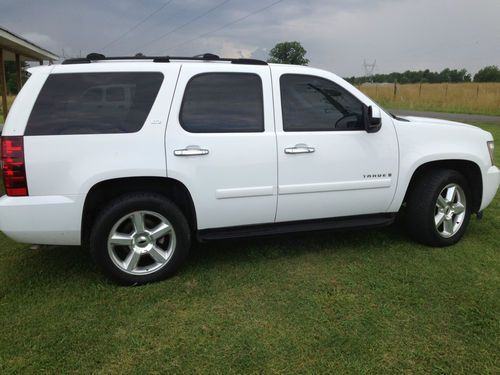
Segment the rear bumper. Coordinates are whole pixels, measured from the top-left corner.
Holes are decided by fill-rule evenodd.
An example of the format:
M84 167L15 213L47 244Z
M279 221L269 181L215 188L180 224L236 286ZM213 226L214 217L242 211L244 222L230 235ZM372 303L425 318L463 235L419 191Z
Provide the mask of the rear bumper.
M498 188L500 184L500 170L495 166L493 166L488 169L486 174L483 177L483 195L481 204L480 211L487 207L491 203L495 196L497 192Z
M80 197L76 196L48 196L14 197L2 196L0 199L0 230L12 239L19 242L39 244L66 245L80 245L82 203Z

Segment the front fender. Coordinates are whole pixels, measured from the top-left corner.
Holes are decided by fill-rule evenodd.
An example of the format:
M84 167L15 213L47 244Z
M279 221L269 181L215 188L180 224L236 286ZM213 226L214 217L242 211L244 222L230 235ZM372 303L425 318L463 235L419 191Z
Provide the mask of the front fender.
M411 122L407 123L399 122L396 126L399 145L399 175L397 188L392 202L389 208L389 212L397 212L402 204L412 178L419 167L432 162L438 163L448 161L464 161L473 163L478 166L481 172L483 187L487 178L488 170L491 166L491 162L487 148L486 142L492 138L491 134L473 126L461 126L461 124L447 123L425 123Z

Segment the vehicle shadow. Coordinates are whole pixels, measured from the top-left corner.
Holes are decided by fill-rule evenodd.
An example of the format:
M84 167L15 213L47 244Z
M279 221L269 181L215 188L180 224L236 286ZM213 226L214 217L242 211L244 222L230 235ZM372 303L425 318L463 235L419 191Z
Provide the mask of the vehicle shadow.
M293 233L266 237L230 239L210 241L203 243L195 243L191 251L189 264L202 263L214 263L244 261L250 256L255 260L281 257L284 258L300 256L309 253L319 253L331 251L338 252L365 252L381 243L385 247L389 244L405 243L410 241L398 226L396 224L383 228L347 230L341 231L322 231Z

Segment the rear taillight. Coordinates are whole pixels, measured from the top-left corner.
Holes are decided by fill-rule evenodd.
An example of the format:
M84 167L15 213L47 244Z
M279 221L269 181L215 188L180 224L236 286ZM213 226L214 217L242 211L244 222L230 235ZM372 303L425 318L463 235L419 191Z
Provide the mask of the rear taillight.
M7 196L28 196L28 190L25 166L23 136L6 136L1 138L1 154L3 178L5 188Z

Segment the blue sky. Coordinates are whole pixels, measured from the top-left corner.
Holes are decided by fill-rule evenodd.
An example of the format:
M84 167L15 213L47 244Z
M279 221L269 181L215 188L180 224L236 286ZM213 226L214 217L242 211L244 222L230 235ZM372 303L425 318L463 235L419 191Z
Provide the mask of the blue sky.
M363 60L377 61L376 72L387 72L429 68L438 71L446 67L465 68L474 73L485 65L500 65L500 0L313 0L309 1L289 0L109 0L65 0L0 0L0 25L35 42L59 55L74 56L94 51L102 52L108 55L127 55L139 52L146 54L192 55L209 52L229 57L247 57L266 58L269 50L277 41L298 40L304 45L311 61L310 65L330 70L344 76L363 75Z

